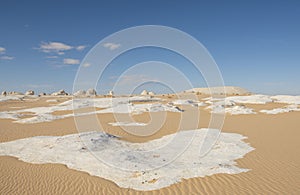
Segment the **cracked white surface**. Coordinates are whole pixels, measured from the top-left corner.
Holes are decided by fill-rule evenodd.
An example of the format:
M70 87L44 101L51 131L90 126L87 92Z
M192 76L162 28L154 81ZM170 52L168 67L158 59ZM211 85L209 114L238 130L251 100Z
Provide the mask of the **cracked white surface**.
M287 112L300 111L300 108L298 108L298 105L290 105L282 108L278 108L267 110L262 110L260 111L261 113L272 114L286 113Z
M132 143L121 140L113 136L99 132L91 132L61 136L41 136L22 139L4 143L0 143L0 156L13 156L23 161L31 163L58 163L63 164L72 169L86 172L92 175L111 180L121 187L139 190L154 190L169 186L182 180L195 177L202 177L220 173L235 174L248 171L248 169L238 167L235 161L254 149L242 140L246 138L241 135L232 133L221 133L217 142L209 153L202 157L199 156L199 144L205 137L209 130L219 134L219 130L209 129L200 129L194 130L180 131L176 136L178 141L166 149L159 150L164 144L168 143L174 139L175 134L165 136L158 139L143 143ZM177 153L179 148L185 147L192 135L194 138L189 146L183 154L171 162L172 153ZM170 162L159 168L146 170L146 167L156 167L156 165L161 165L163 161ZM91 155L87 148L93 151L93 154L101 158L105 163ZM130 170L123 170L115 167L124 167ZM85 140L84 144L80 140ZM114 167L109 165L114 164ZM205 138L210 139L210 137Z
M127 113L140 114L144 112L160 112L164 111L175 112L182 112L174 106L170 105L166 105L161 103L153 103L161 100L157 98L141 97L131 97L129 98L121 97L119 98L83 98L65 101L65 102L56 105L45 107L38 107L9 111L0 112L0 118L7 119L12 119L17 123L32 123L49 122L55 120L74 116L74 114L56 115L51 114L56 111L60 111L73 110L84 108L104 108L101 110L83 113L77 113L75 110L75 115L78 116L105 113ZM150 102L152 103L134 104L130 102ZM26 119L21 117L26 116ZM34 114L27 114L32 113Z

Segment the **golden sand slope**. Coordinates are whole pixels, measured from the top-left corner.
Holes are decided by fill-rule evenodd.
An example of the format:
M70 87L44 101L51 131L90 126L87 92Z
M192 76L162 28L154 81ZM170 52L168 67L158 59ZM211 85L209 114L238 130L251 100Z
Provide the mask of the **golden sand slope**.
M183 192L191 194L300 194L299 182L300 180L300 144L299 140L300 134L300 112L292 112L283 114L271 115L264 114L248 115L226 116L223 131L238 133L247 136L247 140L255 150L238 161L239 166L251 169L249 172L233 175L223 174L219 174L202 178L192 178L163 189L149 192L140 192L133 190L120 188L112 182L96 177L91 176L85 173L69 169L64 165L54 164L37 165L22 162L12 157L0 157L0 194L72 194L76 193L85 194L158 194L162 193L171 194L182 194ZM0 141L3 142L28 137L40 135L63 135L77 132L73 117L47 123L31 124L18 124L14 123L10 120L0 120ZM152 136L145 138L138 138L134 136L130 136L119 127L113 127L109 125L103 126L106 130L114 134L120 135L131 141L143 141L157 138L170 133L174 132L177 128L178 123L174 122L180 120L180 113L168 113L166 123L159 132ZM207 127L210 114L201 108L201 113L199 127ZM100 114L98 119L104 123L114 122L113 114ZM281 105L272 103L267 105L255 105L255 109L261 109L281 107ZM145 122L149 121L149 115L145 113L134 118L140 122ZM0 110L5 110L9 109L6 103L0 103ZM23 104L18 102L12 103L10 101L9 105L15 107ZM37 101L38 106L49 103ZM33 102L30 106L35 106Z

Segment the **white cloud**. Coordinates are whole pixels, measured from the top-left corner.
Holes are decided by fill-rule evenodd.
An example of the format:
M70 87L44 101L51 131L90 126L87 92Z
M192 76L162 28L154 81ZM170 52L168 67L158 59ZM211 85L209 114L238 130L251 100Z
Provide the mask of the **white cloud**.
M1 57L0 55L0 60L12 60L15 58L11 56L7 56L3 55ZM6 50L6 48L2 47L0 47L0 54L5 54Z
M13 60L15 58L11 56L1 56L0 59L3 60Z
M91 66L91 64L89 63L84 63L83 66L84 67L86 68Z
M39 49L44 52L47 53L53 52L58 53L69 50L73 49L73 47L69 45L63 43L57 42L51 42L45 43L47 42L42 42Z
M0 47L0 54L3 53L5 53L6 49L2 47Z
M40 45L40 46L41 47L37 48L43 52L48 53L55 53L59 55L64 55L65 53L65 51L70 51L68 50L76 49L77 51L81 51L85 49L88 46L83 45L75 46L68 45L64 43L58 42L42 42Z
M79 51L85 50L84 49L88 46L82 45L78 46L75 48Z
M51 59L55 59L59 57L57 56L46 56L46 58Z
M63 60L63 63L67 65L75 65L80 64L80 61L77 59L75 59L67 58Z
M120 44L112 43L107 43L103 44L104 47L109 49L110 50L114 50L120 47L121 45Z

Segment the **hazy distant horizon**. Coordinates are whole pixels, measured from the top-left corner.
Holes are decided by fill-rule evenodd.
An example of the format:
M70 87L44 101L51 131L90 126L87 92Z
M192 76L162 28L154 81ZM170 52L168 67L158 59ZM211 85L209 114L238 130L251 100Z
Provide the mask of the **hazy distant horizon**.
M114 91L114 94L117 95L140 95L143 90L147 90L149 92L153 92L156 94L173 94L171 90L161 90L153 88L141 87L138 88L138 89L131 93L122 92ZM33 88L29 88L26 90L3 90L0 92L4 91L9 92L14 92L12 91L19 92L25 94L26 91L33 90L36 96L37 95L41 93L51 94L60 90L63 90L69 94L71 94L72 96L73 92L71 88L71 90L60 88L55 89L51 90L48 91L39 89L40 90L36 90ZM300 95L300 93L279 93L273 92L275 93L269 92L270 93L262 92L257 90L257 91L250 90L246 88L241 87L241 89L242 88L254 94L273 95L296 95L296 96ZM96 87L96 91L98 95L106 95L111 90L97 90L97 88ZM174 91L177 93L182 92L190 89L183 89L185 90ZM206 86L200 86L196 88L206 88ZM85 91L89 89L81 89ZM235 87L239 87L241 86L232 86Z

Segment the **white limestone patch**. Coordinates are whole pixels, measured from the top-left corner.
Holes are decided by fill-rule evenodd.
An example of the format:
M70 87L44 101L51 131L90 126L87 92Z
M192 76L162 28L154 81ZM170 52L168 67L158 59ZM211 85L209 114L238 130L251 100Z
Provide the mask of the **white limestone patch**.
M175 135L168 135L161 138L144 143L132 143L121 140L113 136L99 132L92 132L62 136L41 136L22 139L4 143L0 143L0 156L14 156L25 162L42 164L45 163L58 163L63 164L72 169L86 172L92 175L111 180L121 187L139 190L153 190L163 188L179 182L183 179L198 177L203 177L220 173L235 174L248 171L248 169L238 167L235 161L254 149L242 140L246 138L241 135L230 133L221 133L217 142L209 153L202 157L199 156L199 144L205 138L208 131L219 132L218 130L199 129L197 130L181 131L176 135L180 140L184 140L190 137L194 137L184 153L173 161L166 161L170 163L155 169L143 170L143 167L155 167L166 159L169 160L170 154L177 152L179 148L186 146L186 142L180 141L167 150L155 150L173 139ZM96 158L89 152L88 148L97 156L102 158L106 163ZM129 170L118 169L118 167L127 167ZM136 170L132 167L140 167ZM80 140L85 140L85 144ZM112 164L116 165L114 167L110 166Z
M225 99L221 99L213 98L215 99L210 98L205 102L211 104L211 105L206 107L206 109L210 109L211 111L211 113L228 113L232 115L247 114L255 114L255 113L252 108L247 108L246 106L242 105L243 106L237 105L236 105L237 103L233 100L225 98L227 99L223 100Z
M175 100L172 102L171 103L175 105L188 105L198 107L207 105L203 102L198 101L187 99L177 99L179 100Z
M211 98L211 97L203 99L207 103L211 105L205 108L210 109L212 113L229 113L233 115L238 114L255 114L256 112L252 111L254 110L245 106L247 105L236 105L239 104L264 104L272 102L279 103L283 103L290 104L292 105L282 108L278 108L270 110L261 110L258 112L269 114L277 114L287 112L298 111L297 105L299 105L300 103L300 96L278 95L274 96L262 95L257 94L259 95L239 96L234 96L223 98Z
M296 96L282 95L277 95L275 96L271 96L271 98L275 100L275 102L281 103L292 104L298 104L299 106L300 102L300 96Z
M273 101L271 97L267 95L262 95L256 94L258 95L240 96L232 96L224 98L211 98L211 97L203 99L206 100L208 104L209 103L222 101L227 103L231 102L237 104L235 103L244 104L265 104Z
M233 101L236 103L245 104L264 104L274 101L268 95L264 95L256 94L258 95L241 96L236 96L226 97L226 100Z
M11 96L7 95L9 96L0 95L0 102L2 102L12 100L21 100L25 97L23 95L13 96Z
M144 112L181 112L181 110L180 109L176 107L171 105L167 105L159 103L154 103L156 104L135 104L137 105L131 104L119 104L109 108L98 111L98 113L127 113L140 114Z
M232 115L249 114L254 114L257 112L254 112L252 108L248 108L244 106L233 105L228 107L227 107L223 105L210 105L212 106L208 106L207 109L211 109L211 112L214 113L228 113Z
M175 105L189 105L197 107L207 105L206 109L210 109L212 113L228 113L233 115L244 114L255 114L252 108L248 108L245 104L265 104L270 102L285 103L293 105L300 105L300 96L293 96L279 95L275 96L259 95L250 95L248 96L234 96L223 98L206 98L201 101L197 101L185 99L179 99L167 104L164 103L162 99L145 96L124 97L112 98L77 98L73 100L69 100L59 104L46 107L39 107L0 112L0 118L5 119L12 119L17 123L33 123L48 122L74 116L74 114L57 115L53 115L53 112L58 111L75 110L75 116L79 116L106 113L125 113L140 114L144 112L183 112ZM262 110L261 113L272 113L276 114L284 112L297 111L295 108L288 107L272 111L268 111ZM90 108L88 107L102 108L102 110L84 113L76 113L76 109L86 108ZM22 100L24 96L0 96L0 101L15 100ZM26 111L34 114L30 115L26 115L26 118L21 119ZM33 98L32 101L37 101L39 98ZM55 100L47 100L48 102L55 101Z
M21 116L22 118L22 114L12 113L8 112L4 111L6 112L0 112L0 118L3 119L9 119L18 120Z
M300 108L298 108L298 105L291 105L281 108L277 108L269 110L263 110L259 111L262 113L271 114L288 113L286 112L300 111Z
M252 108L248 108L244 106L232 106L234 107L225 108L225 113L228 113L232 115L248 114L256 114L256 112L254 112Z
M12 111L0 112L0 118L7 118L15 120L14 122L19 123L32 123L49 122L55 120L61 119L74 116L74 114L57 115L53 115L52 112L58 111L75 110L75 116L80 116L96 114L107 113L127 113L140 114L144 112L181 112L181 110L176 107L171 105L167 105L159 103L152 103L160 100L159 98L143 97L129 97L131 98L123 97L118 98L80 98L72 100L69 100L59 104L46 107L39 107L31 108L16 110ZM91 107L100 108L104 108L101 110L83 113L77 113L76 110L83 108L93 108ZM20 114L26 112L35 113L30 117L22 119ZM144 102L141 104L134 104L131 102ZM151 103L144 103L149 102Z
M254 112L252 108L245 107L247 106L245 105L237 105L240 104L264 104L274 101L269 97L271 96L263 95L250 95L248 96L232 96L224 98L216 98L208 97L210 98L205 98L205 103L209 104L211 105L205 108L207 109L211 109L212 114L213 113L228 113L232 115L245 114L256 114L256 112Z

